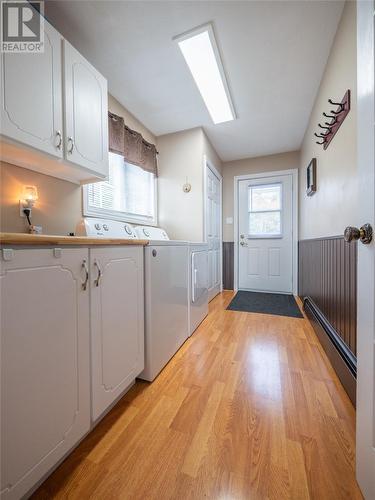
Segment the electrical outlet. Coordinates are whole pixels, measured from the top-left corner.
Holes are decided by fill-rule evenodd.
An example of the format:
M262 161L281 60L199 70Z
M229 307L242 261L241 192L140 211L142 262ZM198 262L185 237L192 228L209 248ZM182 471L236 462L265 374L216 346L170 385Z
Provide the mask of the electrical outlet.
M19 204L20 212L20 217L26 217L26 216L24 212L25 207L24 206L22 202L20 200ZM27 208L30 210L30 216L31 218L32 210L31 208Z

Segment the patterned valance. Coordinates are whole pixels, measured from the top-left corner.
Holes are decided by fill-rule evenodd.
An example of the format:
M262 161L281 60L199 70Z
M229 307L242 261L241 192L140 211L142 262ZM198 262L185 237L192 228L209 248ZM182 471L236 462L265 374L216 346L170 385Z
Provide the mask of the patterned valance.
M114 114L109 111L109 150L114 153L121 154L124 158L126 162L136 165L147 171L154 173L157 177L157 151L155 146L144 139L142 135L126 126L123 118Z

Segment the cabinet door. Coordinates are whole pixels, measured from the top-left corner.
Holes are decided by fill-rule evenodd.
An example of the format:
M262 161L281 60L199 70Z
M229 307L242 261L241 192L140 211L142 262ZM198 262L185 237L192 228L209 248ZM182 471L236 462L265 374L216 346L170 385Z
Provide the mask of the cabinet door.
M87 249L27 249L15 250L11 261L1 261L1 301L2 306L1 327L1 499L19 499L32 487L84 436L90 426L89 344L89 292L82 289L85 272L81 264L89 257Z
M143 283L143 247L126 247L96 248L90 250L91 288L91 327L92 349L92 403L93 419L96 420L129 386L144 368L144 306Z
M39 54L23 54L19 53L11 54L4 53L0 54L1 64L1 134L19 142L30 146L59 158L63 157L62 144L62 86L61 35L45 20L44 25L44 52Z
M84 167L103 178L108 175L108 123L107 82L83 56L64 39L64 83L65 93L64 97L65 115L65 131L66 159Z

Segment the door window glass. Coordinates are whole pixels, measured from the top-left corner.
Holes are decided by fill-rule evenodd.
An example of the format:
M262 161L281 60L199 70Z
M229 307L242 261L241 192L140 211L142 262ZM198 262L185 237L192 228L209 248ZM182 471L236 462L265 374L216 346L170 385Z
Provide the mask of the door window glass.
M281 213L282 211L282 184L263 185L249 186L248 195L248 203L249 237L276 237L282 235Z

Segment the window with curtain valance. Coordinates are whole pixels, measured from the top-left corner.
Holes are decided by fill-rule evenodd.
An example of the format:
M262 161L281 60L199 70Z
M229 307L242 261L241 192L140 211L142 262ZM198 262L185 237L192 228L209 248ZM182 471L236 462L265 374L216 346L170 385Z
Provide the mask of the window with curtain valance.
M123 156L126 162L138 166L144 170L153 173L157 178L157 151L155 146L144 139L141 134L131 129L125 125L123 118L110 112L109 113L109 151Z
M106 181L94 183L83 187L84 197L84 215L93 216L130 222L153 225L157 224L157 188L156 184L157 172L157 153L155 145L148 142L137 132L126 126L122 117L109 112L109 175Z

